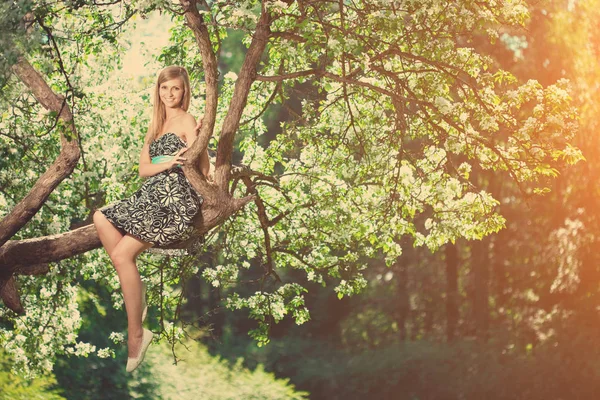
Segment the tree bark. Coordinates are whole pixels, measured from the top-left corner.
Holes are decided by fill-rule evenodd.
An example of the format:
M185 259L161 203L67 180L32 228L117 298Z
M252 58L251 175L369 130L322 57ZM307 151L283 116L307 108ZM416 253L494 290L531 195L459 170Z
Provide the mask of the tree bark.
M101 246L95 227L91 224L74 230L59 234L29 239L8 241L4 246L0 247L0 272L4 274L11 274L20 271L27 273L28 270L35 268L40 264L45 263L55 262L81 254Z
M80 157L79 145L71 111L63 98L54 93L41 76L29 63L24 57L20 56L17 62L12 68L15 73L25 85L29 88L36 99L42 106L48 110L56 113L58 118L63 122L67 135L61 129L61 150L59 155L53 163L37 181L29 192L0 222L0 247L22 228L38 211L45 202L50 194L74 169Z
M80 152L77 133L73 121L73 116L64 98L54 93L42 77L29 63L23 56L18 56L17 63L12 66L12 70L29 89L38 102L49 111L56 113L56 117L62 121L60 131L61 151L55 161L37 181L29 192L0 222L0 253L4 252L9 247L6 242L19 231L40 209L54 189L67 177L72 173L80 157ZM28 253L20 253L13 259L0 259L5 263L10 263L7 268L0 268L0 297L6 306L18 314L23 314L24 310L19 298L18 288L12 273L22 265L21 269L26 273L36 274L40 272L39 264L44 262L36 258L32 263L35 269L28 272L25 264L21 260Z
M196 7L196 3L188 0L181 0L185 13L186 20L195 37L202 56L206 86L206 107L201 130L198 138L187 152L189 161L183 165L184 173L192 185L204 198L202 214L199 214L195 222L198 234L204 234L206 225L212 225L214 220L216 226L243 207L256 196L247 196L241 199L234 199L229 192L229 181L231 177L231 163L234 137L249 93L250 87L256 76L256 68L266 46L270 32L269 26L271 19L264 6L252 41L243 63L234 91L219 139L215 169L215 184L209 184L199 169L197 161L206 148L215 126L218 98L217 78L218 74L216 57L213 50L208 29Z
M0 296L7 307L19 315L23 315L25 311L22 305L19 297L18 288L15 280L13 276L11 276L0 278Z
M224 191L228 191L228 185L232 159L233 146L235 134L239 126L239 122L252 84L256 78L257 72L257 66L263 53L270 35L270 28L271 18L263 4L260 18L258 21L253 37L236 82L232 99L226 116L224 120L223 125L219 139L215 169L215 181L218 187Z
M214 188L209 185L205 178L199 170L199 159L201 154L206 150L209 140L213 133L216 119L218 102L218 69L216 57L213 50L208 29L194 2L187 0L180 1L185 11L185 18L188 26L193 33L201 54L204 72L204 77L206 86L204 115L199 135L190 149L186 153L189 161L183 165L183 171L194 187L201 193L214 192Z
M270 33L271 17L263 4L259 19L253 37L236 82L233 95L224 121L219 140L215 165L215 184L222 193L228 193L234 138L239 125L240 119L246 104L250 88L257 75L256 69L268 41ZM208 192L214 192L215 188L209 185L198 169L197 160L207 146L215 124L218 99L217 76L218 72L216 59L210 39L208 29L197 9L195 3L188 0L181 0L185 13L186 20L195 37L201 53L205 75L206 89L206 107L202 126L199 137L188 151L189 166L184 164L183 170L193 186L201 193Z

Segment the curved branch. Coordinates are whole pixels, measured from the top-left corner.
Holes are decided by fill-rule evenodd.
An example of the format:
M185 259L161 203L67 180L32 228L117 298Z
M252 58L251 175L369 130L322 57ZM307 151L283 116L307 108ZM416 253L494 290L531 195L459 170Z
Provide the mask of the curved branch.
M64 233L29 239L8 241L4 246L0 247L0 276L9 276L14 273L21 274L39 274L47 272L47 263L59 261L102 247L94 225L90 224ZM197 231L204 234L222 222L255 198L255 196L247 196L241 199L231 199L230 203L222 204L217 213L213 210L203 210L198 219L202 222L202 226Z
M36 99L47 110L55 112L64 123L64 128L68 136L61 130L61 150L59 155L53 163L37 181L27 195L15 206L11 212L0 221L0 246L21 229L37 212L45 202L50 194L74 169L80 157L80 152L76 129L73 123L72 113L62 97L54 93L42 77L29 63L24 57L20 56L17 62L12 68L21 81L29 88Z
M0 274L13 273L23 270L27 270L29 266L33 266L58 261L72 257L100 247L101 243L99 239L94 225L90 224L64 233L29 239L17 240L8 241L4 246L0 247Z
M180 1L185 11L185 16L188 27L192 30L199 48L201 54L204 71L204 77L206 86L204 115L198 137L190 149L186 152L190 166L184 165L183 171L190 181L199 192L206 192L211 190L205 178L199 170L199 160L202 153L204 152L213 133L216 119L218 100L218 88L217 84L218 72L218 68L215 54L213 50L208 29L196 6L195 1L185 0Z
M256 78L256 69L268 41L270 33L270 28L271 18L263 3L261 15L256 27L256 30L240 71L226 117L225 117L219 140L215 170L215 181L218 187L224 192L228 192L228 187L235 133L239 127L240 119L247 101L248 95L252 84Z
M11 276L7 278L0 278L0 297L8 308L20 315L24 314L25 311L22 305L19 297L18 288L15 281L14 277Z

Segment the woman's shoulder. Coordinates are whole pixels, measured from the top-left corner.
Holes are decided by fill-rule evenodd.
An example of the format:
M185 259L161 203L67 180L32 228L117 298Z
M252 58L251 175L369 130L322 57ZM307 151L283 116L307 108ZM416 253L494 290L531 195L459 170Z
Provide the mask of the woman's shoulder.
M174 128L183 134L184 134L189 131L194 129L196 125L196 121L194 117L194 116L189 113L186 112L185 115L180 116L182 117L177 118L176 125Z
M196 122L194 117L191 113L186 112L183 114L175 120L173 121L175 125L180 126L184 126L192 124L195 126Z

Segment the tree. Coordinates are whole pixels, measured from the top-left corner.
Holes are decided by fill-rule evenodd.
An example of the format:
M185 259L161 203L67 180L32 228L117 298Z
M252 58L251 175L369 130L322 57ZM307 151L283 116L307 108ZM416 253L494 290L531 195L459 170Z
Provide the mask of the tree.
M98 161L98 156L81 150L93 136L82 135L78 126L91 117L71 110L100 101L82 89L77 67L90 55L101 54L101 44L116 43L120 27L136 14L159 9L178 19L181 28L174 33L174 47L186 48L194 37L196 52L180 54L179 63L188 66L196 83L202 78L205 91L203 126L198 139L189 151L184 173L205 199L196 229L202 235L218 227L206 242L220 253L220 265L203 270L203 276L215 286L231 286L226 303L232 309L247 308L259 324L251 334L261 343L267 343L270 324L291 313L298 324L308 320L301 283L280 279L285 268L305 271L307 280L324 284L326 275L340 280L335 289L339 298L359 292L367 284L362 274L367 259L381 255L390 267L401 253L400 238L408 235L415 245L435 249L458 238L479 239L502 228L504 220L496 211L499 202L469 178L471 169L506 171L518 185L556 174L557 169L582 159L579 151L568 143L574 132L576 119L565 80L545 87L532 80L518 87L515 78L471 47L475 34L496 41L499 27L525 24L528 14L524 2L350 1L182 1L176 5L162 0L101 2L85 0L75 2L21 1L3 5L5 9L2 65L10 65L4 87L22 96L22 110L9 112L2 127L13 146L36 124L29 118L42 112L41 106L50 111L42 122L54 136L60 135L62 148L52 166L21 196L1 200L11 209L0 222L0 296L14 313L22 313L14 274L49 273L48 263L60 264L59 273L50 273L46 283L56 294L52 310L59 316L61 290L78 274L76 257L100 246L94 227L89 224L60 234L25 238L17 237L35 216L44 216L48 199L75 169L81 156ZM302 112L283 125L283 132L263 146L258 138L267 130L260 116L276 102L286 107L286 99L300 91ZM240 71L226 74L219 87L218 61L221 42L228 29L243 32L247 49ZM87 218L71 215L85 223L96 204L116 194L88 181L76 179L68 182L81 197ZM256 293L243 297L234 289L239 270L255 262L263 268ZM218 139L214 186L203 179L196 162L213 135ZM1 337L15 351L14 333L21 331L17 315L2 311L0 316L9 321ZM65 338L51 338L47 358L73 341L77 323L69 323ZM3 193L20 193L24 182L12 183L4 176ZM242 167L231 167L235 138L243 154ZM84 174L112 174L82 160ZM160 279L160 284L178 283L183 277L175 273ZM21 279L22 287L30 291L43 280ZM31 306L41 308L48 297L38 296ZM80 274L98 277L98 271L88 267ZM188 259L187 271L196 272L199 266ZM18 127L12 139L7 133L11 124ZM38 144L29 138L23 152ZM15 160L10 172L21 168L20 160ZM53 153L58 143L44 143ZM73 297L73 285L63 295ZM132 169L119 172L127 178Z

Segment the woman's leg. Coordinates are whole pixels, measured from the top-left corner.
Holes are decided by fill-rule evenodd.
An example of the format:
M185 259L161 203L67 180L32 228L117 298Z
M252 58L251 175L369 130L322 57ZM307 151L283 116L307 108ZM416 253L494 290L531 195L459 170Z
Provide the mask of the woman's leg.
M137 357L139 353L142 340L143 331L142 326L142 284L135 260L140 253L152 246L152 244L145 242L130 235L126 234L117 244L112 251L111 258L118 274L123 294L128 320L128 357Z
M110 222L102 212L96 211L93 216L93 221L100 239L109 256L111 256L112 252L116 246L118 242L122 239L124 235Z
M135 262L135 258L144 250L152 246L130 235L123 235L100 211L96 211L93 216L94 223L103 246L106 250L114 264L118 274L124 298L128 320L128 348L130 357L136 357L138 354L142 336L141 305L142 292L141 281ZM119 244L118 254L114 254ZM127 238L123 244L120 243Z

